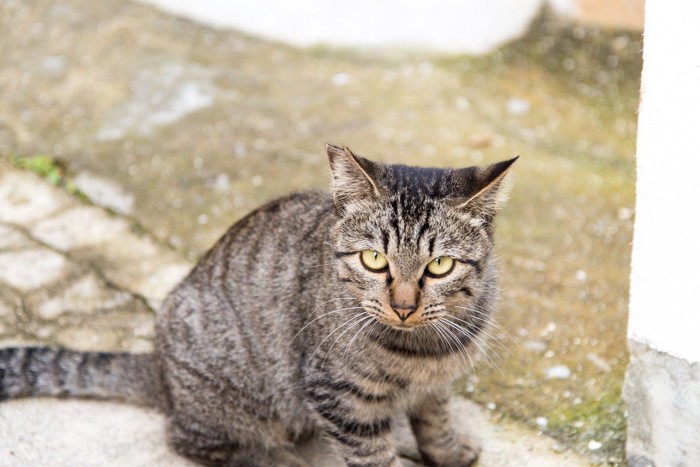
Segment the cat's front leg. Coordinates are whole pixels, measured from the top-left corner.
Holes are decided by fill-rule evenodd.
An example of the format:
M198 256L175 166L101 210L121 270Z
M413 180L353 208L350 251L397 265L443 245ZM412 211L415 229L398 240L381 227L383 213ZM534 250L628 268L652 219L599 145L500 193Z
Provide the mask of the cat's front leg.
M309 386L306 390L310 403L317 415L321 425L335 447L335 452L341 456L348 466L398 467L402 465L397 455L391 430L392 426L392 413L388 405L364 393L357 387L346 381L336 380L332 382L325 380L326 384L318 383Z
M477 460L481 451L480 447L470 436L457 434L450 423L449 404L450 391L448 387L428 396L416 407L409 414L410 423L418 444L419 450L424 461L427 466L453 467L467 467L473 465Z
M402 467L403 465L397 454L391 435L385 435L377 437L373 439L367 439L359 440L350 438L336 430L331 428L326 430L336 447L336 451L349 467Z
M335 446L336 451L348 466L359 467L363 466L390 467L401 467L402 465L398 457L391 432L391 419L382 417L374 418L362 418L357 414L339 407L318 407L318 414L323 418L325 431Z

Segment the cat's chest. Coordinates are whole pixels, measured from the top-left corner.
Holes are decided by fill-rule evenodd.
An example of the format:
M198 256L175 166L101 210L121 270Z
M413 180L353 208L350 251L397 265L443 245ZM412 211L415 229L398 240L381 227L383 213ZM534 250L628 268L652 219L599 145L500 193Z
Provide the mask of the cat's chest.
M378 346L370 346L369 356L366 361L374 366L377 372L385 374L390 378L405 385L406 389L427 390L442 386L465 373L467 369L464 359L460 355L449 355L437 357L405 356L388 351Z

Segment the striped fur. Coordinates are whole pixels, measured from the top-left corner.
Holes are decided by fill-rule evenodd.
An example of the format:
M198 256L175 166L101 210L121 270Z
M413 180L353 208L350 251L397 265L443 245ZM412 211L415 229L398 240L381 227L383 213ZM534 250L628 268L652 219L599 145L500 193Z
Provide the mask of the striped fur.
M333 175L333 197L323 192L296 193L265 205L235 224L169 295L157 317L156 352L152 355L85 353L49 348L0 349L0 399L38 395L113 398L159 407L167 414L169 443L180 453L205 465L305 466L293 449L297 441L316 432L323 432L349 466L400 466L391 435L392 421L397 413L407 412L426 465L467 466L476 460L479 450L470 440L458 438L451 429L447 409L450 382L471 368L475 348L489 319L495 298L496 274L492 258L494 216L503 193L498 192L503 176L514 160L479 168L437 169L382 165L354 155L347 148L327 147ZM383 271L371 271L360 261L360 252L367 249L383 253L389 264ZM438 277L428 273L425 266L437 256L455 258L450 274Z
M146 406L161 407L163 392L158 369L153 355L137 355L122 353L90 352L80 352L61 348L43 347L0 348L0 400L33 396L74 397L86 397L100 399L113 399Z

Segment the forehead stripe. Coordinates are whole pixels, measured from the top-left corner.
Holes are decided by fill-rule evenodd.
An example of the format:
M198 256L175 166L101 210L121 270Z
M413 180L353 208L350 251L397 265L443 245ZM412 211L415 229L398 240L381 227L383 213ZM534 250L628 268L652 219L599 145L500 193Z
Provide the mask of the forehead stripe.
M400 243L400 238L399 219L398 204L395 196L391 201L392 211L390 215L390 224L394 231L396 238L397 243Z
M381 233L384 251L384 253L387 253L388 251L389 241L389 237L388 233L384 230L382 228Z

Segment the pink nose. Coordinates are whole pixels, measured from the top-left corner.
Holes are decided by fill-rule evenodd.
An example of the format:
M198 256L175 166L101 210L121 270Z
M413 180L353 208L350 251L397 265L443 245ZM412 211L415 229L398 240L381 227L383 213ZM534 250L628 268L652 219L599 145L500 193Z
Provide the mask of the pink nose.
M411 305L401 304L397 304L391 303L392 310L394 311L401 320L401 321L405 321L417 308L417 306L412 304Z
M418 284L410 281L397 281L392 286L390 291L389 302L390 306L400 319L404 321L417 309L420 297L419 293Z

